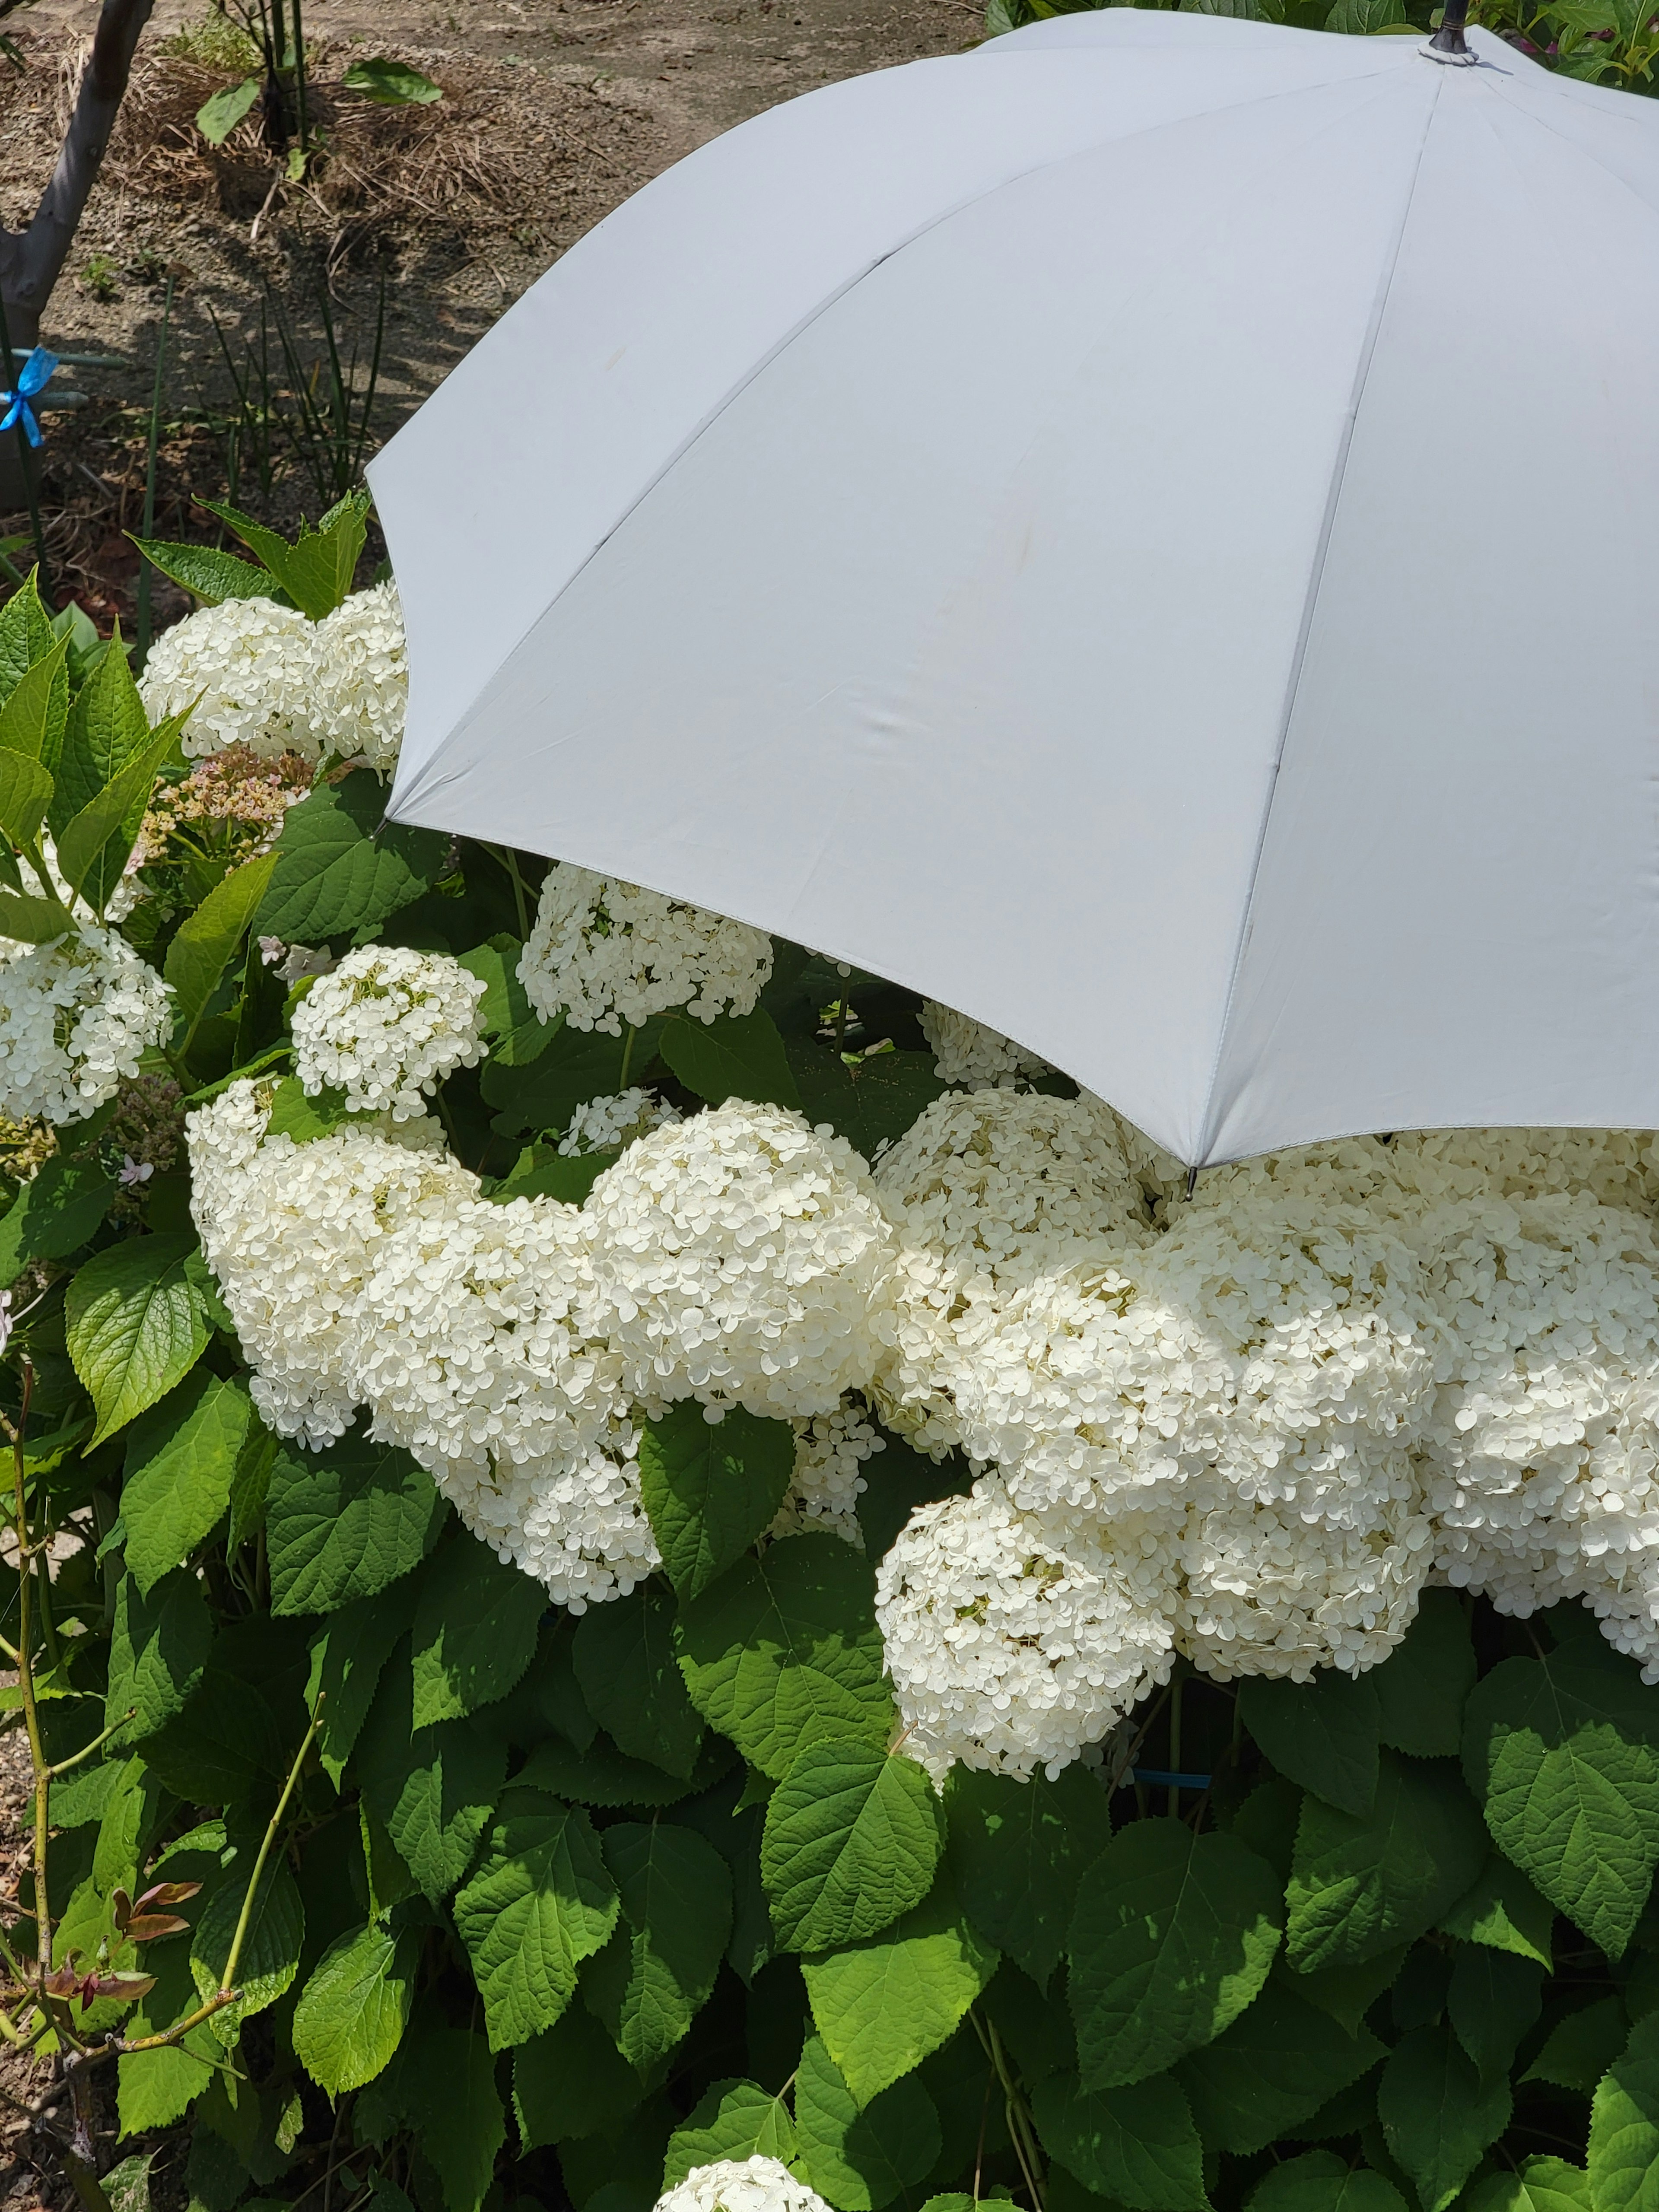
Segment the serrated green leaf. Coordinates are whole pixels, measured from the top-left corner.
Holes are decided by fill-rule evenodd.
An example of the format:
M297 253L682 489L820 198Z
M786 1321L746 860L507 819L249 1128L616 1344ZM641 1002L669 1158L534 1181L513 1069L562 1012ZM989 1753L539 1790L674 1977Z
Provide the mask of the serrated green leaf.
M575 1674L588 1710L623 1753L677 1776L690 1777L704 1736L704 1723L691 1704L673 1653L674 1606L661 1589L647 1583L623 1599L589 1608L577 1623L570 1650Z
M814 1038L790 1038L786 1048L806 1118L814 1124L827 1121L867 1159L908 1129L928 1104L943 1094L945 1085L937 1073L932 1053L896 1051L875 1054L850 1066L830 1048Z
M678 2186L695 2168L721 2160L745 2160L757 2155L789 2166L796 2155L796 2130L782 2096L770 2094L751 2081L723 2080L713 2084L670 2139L662 2183L665 2191Z
M1326 2150L1313 2150L1274 2166L1261 2180L1248 2200L1249 2212L1407 2212L1405 2200L1386 2177L1366 2167L1351 2167L1348 2161Z
M506 2120L496 2084L495 2062L483 2035L465 2029L427 2027L410 2052L408 2090L411 2105L420 2121L420 2146L438 2172L446 2212L479 2212L491 2185L496 2159L506 2137Z
M618 1898L586 1814L540 1792L515 1787L507 1790L489 1829L479 1867L453 1901L455 1925L471 1960L492 2051L525 2044L559 2020L576 1990L578 1965L607 1942L618 1920Z
M714 1848L693 1831L662 1820L649 1824L620 1823L604 1831L602 1850L621 1902L622 1921L610 1943L588 1961L580 1976L585 2003L607 2027L623 2057L638 2069L646 2069L678 2044L712 1990L731 1925L731 1877L726 1863Z
M1327 1668L1304 1685L1278 1678L1252 1677L1239 1684L1239 1712L1246 1729L1278 1771L1342 1810L1361 1816L1370 1812L1378 1773L1379 1710L1371 1675L1351 1676Z
M284 1443L273 1460L266 1499L266 1526L273 1613L331 1613L360 1598L374 1595L416 1567L437 1542L449 1510L429 1478L408 1454L355 1431L316 1454Z
M380 830L386 790L373 769L359 769L336 784L323 783L286 814L277 848L277 863L255 922L255 933L309 944L349 933L363 942L389 916L421 896L439 878L447 842L441 833L392 823Z
M1382 1753L1373 1811L1363 1820L1304 1796L1287 1893L1286 1948L1290 1965L1302 1972L1361 1961L1425 1932L1471 1885L1485 1862L1486 1847L1476 1808L1451 1772Z
M1086 2088L1122 2086L1162 2072L1183 2054L1214 2039L1262 1989L1281 1940L1285 1908L1272 1869L1230 1834L1193 1835L1177 1819L1134 1821L1115 1836L1082 1877L1070 1933L1068 1990L1078 2031L1079 2078Z
M289 1134L297 1145L315 1141L352 1122L355 1117L343 1091L325 1086L313 1094L307 1091L297 1076L285 1074L273 1086L265 1135Z
M369 499L366 492L353 492L338 501L314 530L302 521L296 538L290 542L229 505L207 501L201 503L230 526L266 565L292 601L313 622L319 622L340 605L350 591L354 573L365 541Z
M165 980L173 987L175 1020L188 1039L222 978L262 901L276 863L273 854L248 861L226 876L177 930L166 953Z
M921 1901L931 1887L944 1839L944 1819L927 1774L912 1761L857 1743L824 1740L805 1744L767 1805L760 1864L777 1941L784 1950L815 1952L872 1937Z
M400 1650L385 1668L375 1700L356 1749L356 1765L366 1798L428 1899L437 1903L462 1880L501 1793L507 1765L507 1750L467 1723L449 1723L416 1732L412 1726L412 1688L407 1660Z
M125 654L118 649L105 655L70 704L58 763L46 759L58 782L49 817L54 836L61 842L67 826L154 744L152 732Z
M185 1376L206 1348L209 1334L189 1264L198 1250L194 1233L178 1232L132 1238L96 1255L77 1271L69 1287L65 1308L67 1344L76 1373L94 1400L99 1419L88 1451L165 1395Z
M236 1462L258 1420L246 1385L240 1378L223 1379L197 1370L165 1400L136 1421L129 1434L120 1508L126 1529L125 1560L146 1595L162 1576L185 1563L227 1510Z
M672 1775L621 1753L607 1739L597 1735L580 1752L574 1744L550 1740L539 1745L528 1759L520 1778L575 1802L599 1807L664 1808L678 1802L712 1785L736 1759L731 1747L714 1736L706 1740L689 1777Z
M568 1156L559 1154L553 1146L535 1144L523 1148L507 1175L491 1186L484 1194L495 1203L507 1204L516 1198L550 1197L562 1204L583 1205L600 1175L620 1157L620 1148Z
M646 2092L639 2076L623 2057L602 2025L583 2006L568 2008L556 2025L516 2051L514 2063L514 2101L521 2140L526 2151L608 2128L639 2106Z
M304 1907L285 1856L272 1853L261 1874L233 1984L241 1994L238 2002L215 2014L210 2025L224 2048L234 2048L243 2021L273 2005L286 1991L296 1976L304 1941ZM224 1881L215 1888L201 1916L191 1946L191 1970L200 1997L204 2002L227 1985L222 1978L246 1895L247 1876L241 1872L245 1858L240 1853ZM245 1859L250 1875L254 1854L248 1852Z
M129 534L135 547L157 570L206 605L216 605L243 598L264 597L283 606L293 604L271 573L245 562L221 549L165 541L144 540Z
M987 1940L1012 1957L1043 1989L1063 1952L1081 1876L1111 1838L1108 1799L1097 1779L1076 1764L1049 1780L1040 1766L1028 1783L957 1765L946 1778L945 1802L949 1822L949 1856L963 1910Z
M1294 1993L1305 1998L1340 2025L1349 2035L1355 2033L1376 1998L1396 1980L1410 1947L1403 1942L1354 1965L1326 1968L1311 1973L1295 1973L1293 1979Z
M742 1559L715 1585L683 1607L677 1636L679 1660L693 1703L711 1725L732 1740L748 1760L772 1779L781 1780L803 1742L829 1737L885 1745L896 1723L884 1677L882 1641L874 1620L872 1569L854 1552L830 1534L813 1532L771 1544L761 1559Z
M1471 1694L1466 1711L1462 1764L1495 1843L1547 1898L1613 1958L1622 1954L1649 1895L1659 1853L1659 1711L1632 1662L1580 1644L1538 1659L1514 1658L1499 1662Z
M866 2104L945 2043L993 1976L998 1957L962 1918L949 1875L938 1879L928 1898L886 1933L836 1952L804 1960L803 1967L813 2020L826 2048L858 2102Z
M1491 1946L1536 1961L1547 1969L1553 1963L1553 1909L1520 1871L1494 1850L1472 1887L1448 1910L1438 1924L1442 1931L1471 1942Z
M1032 2111L1045 2148L1085 2187L1137 2212L1207 2212L1201 2143L1181 2088L1167 2074L1128 2087L1084 2092L1073 2075L1055 2075L1038 2083L1031 2094Z
M32 572L20 589L15 590L0 609L0 708L4 704L29 669L52 653L56 642L49 617L40 599L35 574Z
M1484 2082L1447 2026L1415 2028L1401 2039L1384 2067L1378 2093L1378 2113L1389 2151L1413 2183L1422 2212L1445 2212L1478 2165L1483 2151L1504 2131L1511 2114L1511 2096L1506 2078Z
M878 2212L927 2179L939 2160L943 2142L938 2111L921 2081L911 2074L860 2107L818 2036L806 2040L795 2077L795 2123L802 2168L810 2185L843 2212Z
M20 1192L0 1222L0 1285L10 1283L33 1259L64 1257L91 1237L107 1212L118 1187L95 1159L76 1160L60 1155L46 1161Z
M659 1048L663 1058L685 1087L715 1108L733 1098L799 1110L802 1098L775 1024L765 1010L757 1007L747 1015L724 1017L709 1024L678 1016L665 1022Z
M507 1695L530 1664L547 1601L544 1586L468 1535L463 1534L437 1553L422 1578L414 1620L412 1646L415 1725L421 1727L461 1717Z
M1589 2097L1625 2045L1629 2023L1622 2000L1617 1994L1601 1998L1567 2014L1553 2027L1522 2079L1544 2081Z
M337 1786L370 1709L384 1665L400 1640L408 1634L413 1620L416 1589L412 1580L404 1579L374 1597L362 1599L332 1613L310 1639L312 1663L307 1690L307 1705L315 1710L318 1696L322 1698L318 1746L319 1764Z
M74 932L75 925L63 906L47 898L0 891L0 934L17 941L35 945L46 944Z
M1478 1943L1459 1945L1454 1958L1447 2004L1448 2016L1458 2040L1484 2081L1508 2074L1519 2042L1540 2016L1542 2002L1542 1970L1534 1961Z
M1461 1748L1464 1705L1476 1679L1476 1662L1462 1599L1452 1589L1431 1589L1422 1592L1417 1614L1402 1641L1384 1663L1363 1678L1372 1685L1377 1702L1382 1741L1395 1751L1419 1757L1456 1757Z
M52 776L38 757L0 744L0 828L14 847L33 846L40 834L54 787Z
M36 759L53 775L61 758L69 713L68 636L50 644L7 689L3 706L0 708L0 745ZM8 605L7 612L18 605L18 594Z
M657 1419L643 1422L638 1451L641 1498L668 1574L681 1601L696 1598L748 1549L773 1521L790 1481L797 1442L792 1425L732 1408L717 1423L709 1422L702 1406L686 1400Z
M1595 2212L1655 2212L1659 2206L1659 2014L1650 2014L1632 2030L1626 2047L1596 2089L1593 2101L1587 2161L1590 2197Z
M406 1929L396 1935L373 1923L337 1938L324 1953L299 1996L292 2030L295 2051L310 2075L332 2098L365 2085L383 2072L397 2051L409 2020L420 1948L419 1931Z
M1329 2099L1362 2077L1383 2056L1384 2045L1360 2025L1344 2033L1328 2015L1307 2002L1287 1983L1275 1978L1220 2037L1186 2057L1176 2070L1206 2146L1236 2154L1254 2154L1278 2138L1285 2130L1312 2117Z
M1522 2160L1513 2172L1489 2175L1471 2185L1464 2201L1469 2212L1593 2212L1589 2173L1553 2156L1534 2156Z
M561 1024L544 1022L532 1005L517 972L523 948L518 939L502 933L459 957L459 964L484 982L486 988L477 1012L480 1031L490 1039L490 1063L512 1067L538 1061L560 1032Z

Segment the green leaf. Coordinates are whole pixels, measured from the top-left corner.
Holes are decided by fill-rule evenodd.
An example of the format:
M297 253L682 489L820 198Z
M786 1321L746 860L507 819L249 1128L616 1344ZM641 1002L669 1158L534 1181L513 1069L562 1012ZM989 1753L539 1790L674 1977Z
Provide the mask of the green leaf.
M1255 1998L1265 1982L1281 1940L1284 1914L1279 1884L1268 1865L1229 1834L1194 1835L1178 1820L1135 1820L1114 1837L1081 1879L1071 1931L1068 1990L1078 2032L1079 2077L1085 2087L1122 2086L1162 2072L1184 2053L1215 2039Z
M1346 2033L1277 1977L1219 2038L1182 2060L1176 2072L1206 2146L1242 2154L1258 2151L1317 2111L1334 2095L1364 2076L1383 2054L1384 2046L1361 2025Z
M610 1944L590 1960L581 1977L585 2002L609 2030L623 2057L641 2071L675 2048L712 1990L731 1926L731 1878L726 1862L710 1844L690 1830L660 1820L649 1825L622 1822L604 1831L602 1850L621 1901L622 1922Z
M577 1966L608 1942L618 1918L618 1897L586 1814L538 1792L509 1788L490 1827L480 1866L453 1901L455 1926L471 1957L492 2051L524 2044L559 2020L577 1989Z
M505 2118L495 2078L495 2062L483 2037L464 2028L427 2028L410 2053L410 2093L419 2122L420 2146L438 2172L446 2212L478 2212L491 2186L496 2159L507 2136Z
M1650 2014L1632 2030L1626 2048L1596 2088L1593 2102L1587 2161L1591 2202L1596 2212L1655 2212L1659 2204L1659 2014Z
M1350 2034L1355 2033L1376 1999L1396 1980L1410 1947L1402 1942L1355 1965L1329 1967L1314 1972L1295 1974L1294 1990L1338 2022Z
M0 1284L11 1283L33 1259L65 1257L90 1238L107 1212L118 1186L94 1159L76 1160L59 1155L46 1161L30 1181L25 1184L0 1222Z
M551 2028L518 2049L514 2060L514 2098L520 2136L526 2151L610 2127L639 2105L646 2093L640 2080L599 2022L583 2007L571 2007Z
M787 1049L789 1063L797 1082L805 1117L814 1124L827 1121L868 1160L884 1146L903 1133L946 1086L937 1074L931 1052L878 1052L849 1066L833 1050L815 1039L791 1040Z
M337 784L323 783L286 814L277 848L277 864L255 923L256 933L310 944L350 932L364 942L389 916L422 895L439 878L447 842L443 834L390 823L379 833L386 801L386 788L372 769L359 769Z
M416 1728L460 1717L506 1696L523 1674L533 1655L548 1595L543 1584L496 1555L477 1539L463 1533L438 1553L422 1581L414 1620L412 1647L414 1718Z
M362 93L380 105L429 104L443 99L441 88L412 65L382 57L351 62L342 80L346 89Z
M998 1959L960 1917L952 1886L947 1876L937 1881L928 1898L886 1933L831 1954L802 1962L812 2015L819 2034L856 2100L865 2105L945 2043L993 1976Z
M1416 1617L1402 1642L1384 1663L1363 1678L1372 1685L1377 1702L1382 1741L1395 1751L1419 1757L1456 1757L1461 1748L1464 1705L1476 1679L1476 1662L1463 1601L1453 1589L1431 1589L1422 1592Z
M53 775L61 758L69 713L69 686L66 663L70 641L66 635L47 648L8 687L3 707L0 707L0 745L33 758ZM7 613L18 604L19 594L8 603Z
M1324 24L1325 30L1353 35L1374 34L1401 27L1405 21L1402 0L1335 0Z
M227 1511L237 1458L258 1422L246 1387L240 1377L226 1381L198 1370L177 1391L135 1422L129 1434L120 1506L126 1529L125 1559L145 1595L167 1571L182 1565Z
M768 1803L760 1864L778 1943L784 1949L811 1953L872 1936L919 1903L930 1889L944 1839L944 1817L927 1773L913 1761L856 1743L822 1740L805 1744Z
M620 1157L619 1148L571 1156L560 1155L552 1146L534 1144L524 1149L506 1176L491 1185L484 1194L494 1202L506 1204L519 1197L550 1197L563 1204L583 1205L599 1176Z
M795 2122L802 2168L811 2185L843 2212L879 2212L906 2191L920 2186L939 2160L943 2142L939 2115L928 2092L915 2075L906 2076L860 2107L819 2037L811 2037L804 2046L795 2079Z
M882 1644L873 1611L874 1571L854 1552L829 1534L811 1533L775 1542L760 1559L745 1558L682 1611L678 1633L679 1661L694 1705L764 1774L781 1781L803 1742L827 1737L885 1745L895 1724L890 1697L884 1680Z
M33 845L40 835L54 787L52 776L37 757L0 744L0 828L15 848Z
M1326 2150L1312 2150L1269 2169L1248 2200L1249 2212L1406 2212L1405 2200L1384 2176L1365 2167L1352 2168L1347 2161Z
M1542 1970L1536 1962L1475 1942L1460 1945L1455 1955L1448 1996L1448 2015L1456 2037L1484 2080L1507 2075L1520 2041L1539 2017L1542 2002Z
M1471 1694L1466 1711L1462 1764L1471 1788L1481 1801L1493 1841L1549 1900L1613 1958L1622 1954L1648 1898L1659 1855L1659 1713L1632 1662L1580 1643L1539 1659L1515 1658L1499 1662Z
M1520 1871L1495 1850L1473 1887L1449 1908L1438 1924L1442 1931L1467 1941L1498 1948L1536 1961L1547 1969L1553 1966L1553 1909Z
M408 1634L414 1617L415 1584L405 1579L380 1595L358 1601L329 1615L310 1640L312 1664L307 1688L307 1706L314 1709L319 1692L323 1698L318 1745L319 1763L337 1787L370 1710L383 1668L399 1640Z
M168 946L164 969L165 980L173 987L175 1019L186 1037L191 1035L231 962L264 896L276 863L275 854L266 854L231 871L181 924Z
M588 1608L576 1625L571 1651L575 1675L589 1711L624 1753L681 1778L690 1777L704 1735L704 1724L690 1699L673 1652L674 1606L663 1590L647 1583L625 1598Z
M154 737L125 652L108 653L76 694L70 706L59 762L45 761L58 780L50 817L53 832L60 840L68 824L153 745Z
M684 1085L714 1107L733 1098L799 1110L802 1098L785 1052L783 1041L770 1015L758 1006L748 1015L724 1017L709 1024L678 1016L665 1022L659 1048L664 1060Z
M1486 1848L1476 1808L1451 1773L1382 1753L1374 1809L1364 1819L1338 1811L1310 1795L1303 1802L1287 1898L1286 1943L1290 1965L1301 1972L1358 1962L1423 1934L1468 1889L1483 1866Z
M332 1612L358 1599L374 1595L414 1569L432 1548L448 1515L448 1507L429 1478L405 1451L372 1442L363 1431L355 1431L319 1454L284 1443L273 1461L265 1505L272 1611L278 1615Z
M291 1985L298 1972L305 1931L304 1908L285 1855L274 1851L262 1871L233 1985L242 1993L238 2001L214 2015L210 2024L216 2037L228 2050L235 2046L243 2021L273 2005ZM248 1888L244 1855L240 1851L222 1882L212 1890L191 1944L191 1971L204 2003L226 1985L222 1978ZM250 1875L254 1854L248 1852L245 1861Z
M581 1752L572 1744L550 1740L538 1746L518 1778L581 1804L606 1807L659 1808L679 1802L711 1785L736 1758L730 1747L717 1737L707 1739L688 1778L669 1774L621 1753L603 1736L595 1736Z
M18 941L37 945L48 943L75 932L74 922L64 907L47 898L0 891L0 934Z
M136 548L156 569L207 606L241 599L264 596L281 606L293 604L271 573L255 567L220 549L164 541L145 540L128 534Z
M314 532L302 522L297 537L277 555L274 551L264 557L296 605L314 621L319 622L342 605L351 592L356 569L366 540L370 498L365 490L347 493L324 517Z
M210 96L198 112L195 119L198 130L210 144L222 146L231 132L250 112L261 94L261 79L252 76L235 86L223 88Z
M40 598L35 577L33 572L0 609L0 707L10 696L30 668L52 653L56 641L50 620Z
M159 769L177 752L179 734L185 716L170 717L156 728L147 744L112 777L57 834L57 861L64 880L100 915L119 884L141 828ZM76 715L83 691L71 712L68 745L76 739ZM67 745L60 776L69 772L71 757Z
M386 1669L357 1750L357 1765L365 1796L427 1897L435 1903L448 1893L464 1876L501 1790L507 1763L507 1749L467 1723L448 1723L417 1731L412 1728L412 1688L410 1669L398 1654Z
M1628 2024L1625 2007L1620 1996L1613 1994L1570 2013L1555 2026L1522 2079L1543 2081L1589 2097L1626 2043Z
M1474 2170L1484 2150L1503 2133L1510 2118L1511 2098L1507 2079L1484 2082L1448 2027L1415 2028L1402 2038L1385 2064L1378 2093L1378 2112L1389 2151L1413 2184L1422 2212L1445 2212Z
M712 1424L696 1402L686 1400L659 1419L643 1422L638 1453L641 1497L669 1577L682 1601L697 1597L748 1549L775 1518L792 1476L796 1447L794 1431L788 1422L763 1419L736 1407Z
M796 2156L796 2130L781 2094L770 2094L754 2081L726 2080L714 2082L669 2141L663 2178L664 2190L678 2186L695 2168L720 2160L744 2160L760 2155L789 2166Z
M620 1091L624 1055L632 1071L642 1073L655 1057L663 1024L654 1018L635 1033L630 1051L627 1038L559 1027L556 1038L529 1065L501 1065L492 1054L482 1070L481 1086L485 1102L500 1109L492 1124L501 1134L563 1130L578 1104Z
M65 1306L67 1345L76 1373L93 1399L99 1419L88 1451L167 1394L189 1371L207 1346L209 1334L189 1263L198 1252L194 1233L176 1232L130 1239L94 1255L80 1268L70 1284Z
M1469 2212L1591 2212L1592 2200L1589 2173L1555 2157L1536 2156L1523 2160L1514 2172L1488 2175L1472 2185L1464 2201Z
M362 2087L384 2071L399 2047L410 2015L421 1946L419 1932L410 1928L396 1935L373 1923L337 1937L326 1949L300 1994L291 2030L295 2053L309 2074L329 2095L336 2098Z
M1054 2075L1036 2084L1030 2096L1031 2109L1046 2150L1087 2188L1137 2212L1207 2212L1201 2144L1182 2090L1171 2075L1161 2075L1132 2087L1084 2092L1073 2075Z
M1246 1729L1279 1771L1339 1808L1362 1817L1371 1810L1378 1774L1379 1706L1371 1675L1353 1677L1327 1668L1305 1685L1267 1677L1249 1678L1239 1684L1239 1711Z
M343 1091L326 1086L315 1094L307 1094L297 1076L285 1075L274 1085L265 1135L287 1134L297 1144L309 1143L331 1134L354 1118Z
M486 988L477 1012L481 1032L492 1040L489 1057L493 1064L513 1066L529 1064L539 1059L560 1031L560 1024L544 1022L531 1002L517 972L523 948L518 939L501 933L459 957L459 964L484 982Z
M1080 1765L1069 1765L1050 1781L1040 1766L1028 1783L957 1765L948 1775L944 1793L949 1823L949 1855L963 1910L987 1940L1010 1955L1043 1989L1063 1951L1082 1873L1106 1845L1111 1833L1107 1797L1099 1783Z

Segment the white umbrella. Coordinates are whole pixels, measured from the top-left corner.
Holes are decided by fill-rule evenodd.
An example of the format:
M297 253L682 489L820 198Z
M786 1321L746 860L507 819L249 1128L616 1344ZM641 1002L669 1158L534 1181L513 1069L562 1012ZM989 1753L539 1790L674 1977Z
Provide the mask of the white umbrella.
M732 131L645 188L556 264L431 398L370 471L407 613L412 692L393 816L581 862L769 928L944 1000L1042 1053L1193 1164L1352 1132L1448 1125L1659 1123L1659 110L1552 75L1480 33L1476 67L1443 68L1407 37L1343 38L1203 15L1115 9L1051 20L979 49L834 85Z

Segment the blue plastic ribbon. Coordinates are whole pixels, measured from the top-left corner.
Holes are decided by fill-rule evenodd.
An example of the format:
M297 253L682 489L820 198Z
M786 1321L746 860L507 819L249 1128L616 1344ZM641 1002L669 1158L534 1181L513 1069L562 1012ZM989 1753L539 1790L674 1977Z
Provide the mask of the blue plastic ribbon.
M1133 1781L1141 1784L1200 1790L1206 1790L1211 1786L1212 1778L1209 1774L1179 1772L1137 1766L1132 1770Z
M8 410L0 418L0 434L20 425L32 447L40 448L44 437L31 401L44 389L58 364L58 357L39 345L31 351L19 374L15 390L0 392L0 405Z

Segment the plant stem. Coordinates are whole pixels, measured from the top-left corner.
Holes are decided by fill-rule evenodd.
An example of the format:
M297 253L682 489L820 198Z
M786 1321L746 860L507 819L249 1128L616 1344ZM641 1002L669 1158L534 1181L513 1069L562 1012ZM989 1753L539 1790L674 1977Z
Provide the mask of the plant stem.
M34 1377L33 1364L26 1356L22 1362L22 1391L20 1412L13 1438L15 1489L15 1522L18 1543L20 1626L18 1665L19 1686L30 1749L34 1785L33 1864L37 1977L43 2014L47 2008L44 1984L52 1970L52 1934L46 1872L50 1764L46 1757L35 1700L31 1646L31 1582L24 1444Z
M283 1791L270 1821L254 1864L221 1982L221 1996L234 1985L236 1970L249 1928L259 1882L282 1820L298 1781L301 1766L319 1727L324 1698L319 1695L308 1728L293 1762Z
M133 1707L81 1749L64 1759L55 1763L49 1771L53 1780L70 1771L98 1751L136 1713L137 1708Z
M167 281L157 350L148 439L145 489L141 535L145 541L153 538L160 425L167 350L174 279L170 273ZM147 556L141 556L136 610L136 661L138 672L142 672L149 648L151 635L151 565Z
M503 868L513 885L520 938L526 939L530 933L526 888L512 848L485 843L483 848Z
M638 1031L631 1024L628 1028L624 1045L618 1082L618 1091L625 1091L628 1087L634 1048Z
M1171 1686L1169 1740L1170 1743L1169 1757L1170 1772L1179 1772L1181 1763L1182 1707L1184 1683L1178 1674ZM1180 1790L1178 1784L1171 1782L1168 1790L1167 1812L1170 1817L1178 1817Z

